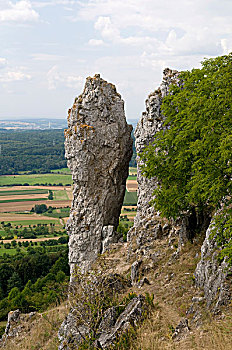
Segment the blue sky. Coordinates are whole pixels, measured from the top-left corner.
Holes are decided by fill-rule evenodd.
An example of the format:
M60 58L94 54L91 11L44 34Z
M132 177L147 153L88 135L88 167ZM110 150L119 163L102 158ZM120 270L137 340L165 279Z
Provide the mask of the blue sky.
M111 0L44 0L40 1L18 0L0 0L0 119L25 118L65 118L75 96L79 95L82 91L86 77L99 72L103 78L116 85L125 102L127 118L139 118L144 108L144 102L148 94L160 84L163 68L168 67L179 70L199 67L203 58L227 54L232 51L232 0Z

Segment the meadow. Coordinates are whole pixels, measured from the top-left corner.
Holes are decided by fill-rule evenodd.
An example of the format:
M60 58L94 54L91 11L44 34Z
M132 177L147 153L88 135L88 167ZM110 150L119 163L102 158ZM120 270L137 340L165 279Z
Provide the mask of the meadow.
M66 185L71 185L72 181L72 179L71 175L63 174L50 173L48 174L34 174L12 175L4 175L0 176L0 186L7 186L22 185L26 186L27 185L43 185L63 185L68 186Z

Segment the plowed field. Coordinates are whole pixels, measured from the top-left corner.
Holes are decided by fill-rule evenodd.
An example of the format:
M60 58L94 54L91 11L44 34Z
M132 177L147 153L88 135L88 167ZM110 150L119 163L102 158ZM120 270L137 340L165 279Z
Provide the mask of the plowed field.
M1 213L8 212L16 212L29 211L37 204L46 204L47 206L58 207L58 208L62 207L71 206L71 200L56 201L52 200L51 201L47 200L45 201L36 201L14 202L4 203L0 203L0 211Z

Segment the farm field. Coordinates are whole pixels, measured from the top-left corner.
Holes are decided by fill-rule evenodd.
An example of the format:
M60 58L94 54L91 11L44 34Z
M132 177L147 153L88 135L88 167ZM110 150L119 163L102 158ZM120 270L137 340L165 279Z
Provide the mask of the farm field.
M126 187L128 192L136 192L138 189L138 185L137 180L127 180Z
M131 206L136 205L137 201L137 192L130 192L126 191L124 199L124 206L126 205Z
M48 206L59 208L69 206L71 205L71 200L63 200L59 201L53 200L43 200L39 201L34 201L16 202L0 203L0 213L9 212L18 212L29 211L37 204L45 204Z
M29 174L6 176L0 176L0 237L5 238L0 249L0 257L5 253L11 255L16 253L16 249L11 246L10 249L5 249L3 245L15 240L17 242L41 242L53 238L58 240L60 231L62 235L64 231L64 226L68 220L72 197L72 191L70 170L66 168L55 170L52 174L39 174L27 175ZM130 175L127 181L127 189L121 214L121 218L126 225L131 225L136 214L137 194L136 168L130 168ZM49 232L46 234L40 233L40 236L30 238L20 237L20 232L27 229L29 233L32 227L34 231L36 227L47 227ZM30 211L36 206L45 205L47 211L41 214ZM53 200L47 198L52 191ZM12 236L10 240L6 238ZM24 183L28 185L19 185ZM25 247L21 249L26 251Z
M34 185L42 184L46 185L50 184L51 185L57 184L66 185L71 185L72 181L72 179L71 175L50 173L52 174L33 174L27 175L29 174L19 175L4 175L0 176L0 186L2 186L20 184L25 185L23 184Z

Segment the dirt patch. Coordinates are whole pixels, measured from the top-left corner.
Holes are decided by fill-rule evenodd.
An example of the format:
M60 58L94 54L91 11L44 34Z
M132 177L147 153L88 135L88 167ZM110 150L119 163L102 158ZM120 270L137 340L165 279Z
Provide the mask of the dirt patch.
M138 185L137 180L127 180L126 185L127 191L130 192L134 192L138 190Z
M30 242L30 241L34 242L38 242L52 240L57 240L61 237L44 237L44 238L28 239L15 239L16 242L23 242L27 241ZM12 240L3 240L3 243L11 243Z
M4 196L2 196L0 197L0 201L7 200L25 199L30 199L43 198L47 198L48 196L47 192L42 194L27 194L23 195L25 194L17 195L9 195L11 194Z
M29 211L37 204L45 204L48 206L60 208L61 207L71 206L71 202L70 200L56 201L52 201L46 200L48 201L36 201L14 202L4 203L0 203L0 213L7 212L12 212L12 211L16 212Z
M34 214L30 215L18 214L12 213L8 215L6 214L0 214L0 221L16 221L41 220L47 220L49 221L54 220L56 219L51 217L40 215Z

